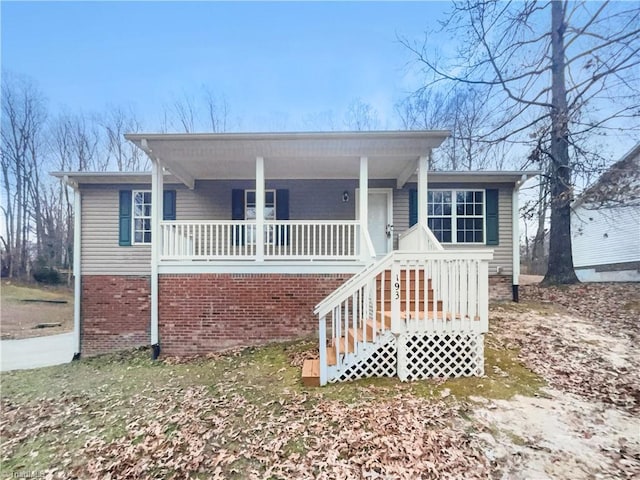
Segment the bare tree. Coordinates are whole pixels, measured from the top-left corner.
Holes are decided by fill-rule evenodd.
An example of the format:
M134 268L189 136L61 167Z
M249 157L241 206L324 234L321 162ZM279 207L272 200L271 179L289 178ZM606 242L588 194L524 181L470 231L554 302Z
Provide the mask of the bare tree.
M318 131L337 131L340 129L334 113L331 109L309 114L303 117L303 123L306 129Z
M434 154L431 168L453 170L484 170L490 168L502 169L506 153L503 145L483 141L482 134L490 124L491 111L487 108L486 99L488 95L487 88L471 85L454 85L447 93L435 88L423 88L396 104L396 111L405 129L448 129L452 134Z
M181 131L186 133L203 132L226 132L229 126L230 108L225 96L217 96L209 86L202 86L198 95L183 91L181 95L175 96L169 104L164 107L161 131Z
M576 170L585 166L588 159L584 152L590 149L590 138L621 126L637 135L639 128L638 122L640 45L639 8L632 3L550 1L545 3L530 1L521 2L477 1L468 0L454 3L452 11L445 22L443 32L465 39L466 44L449 63L443 63L427 42L420 47L403 42L415 53L427 76L426 87L449 82L491 87L491 97L487 99L496 119L490 130L484 133L484 140L491 142L514 142L529 146L536 153L530 157L548 165L550 215L549 262L544 283L572 283L577 281L573 267L570 228L570 208Z
M347 109L344 122L346 129L356 131L375 130L380 127L380 122L377 110L370 105L357 98L350 103Z
M9 276L21 276L27 273L29 257L30 230L33 214L39 215L39 210L33 208L33 194L38 191L33 182L33 175L38 173L40 157L40 139L46 115L44 96L29 79L17 76L9 72L3 72L1 89L2 103L0 162L5 198L1 205L5 223L4 234L1 238L5 254L5 263ZM38 228L42 226L37 218Z
M99 121L104 133L105 138L106 150L105 154L108 160L109 165L115 164L117 171L141 171L148 170L150 166L147 157L137 148L123 137L125 133L133 133L141 131L141 125L134 112L130 109L125 111L122 107L108 107L106 113L101 116Z

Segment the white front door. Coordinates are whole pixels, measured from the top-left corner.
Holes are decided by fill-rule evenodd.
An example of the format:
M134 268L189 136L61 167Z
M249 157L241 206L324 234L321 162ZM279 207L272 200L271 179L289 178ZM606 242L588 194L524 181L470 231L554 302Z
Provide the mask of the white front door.
M389 252L392 248L393 235L392 234L392 214L393 210L392 203L392 189L380 189L370 188L368 194L368 228L372 243L377 256L382 256ZM356 205L356 216L359 211L358 205Z

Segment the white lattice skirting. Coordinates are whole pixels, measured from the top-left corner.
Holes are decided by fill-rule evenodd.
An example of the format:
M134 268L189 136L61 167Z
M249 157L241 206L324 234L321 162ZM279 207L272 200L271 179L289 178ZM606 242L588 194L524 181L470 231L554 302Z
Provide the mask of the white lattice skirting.
M396 342L397 346L397 370L398 376L402 381L438 377L453 377L482 376L484 372L484 341L483 334L462 332L451 332L438 334L408 333L399 335Z
M384 340L381 337L379 346L372 348L371 352L356 359L352 359L352 364L330 373L329 382L346 381L372 377L392 377L397 375L402 381L439 377L450 378L484 375L484 334L472 332L450 332L448 333L406 333L395 336L388 333Z
M388 334L388 338L363 359L359 359L352 365L345 368L332 379L328 380L331 382L355 380L360 378L379 377L392 377L396 376L397 370L397 355L396 340L393 335Z

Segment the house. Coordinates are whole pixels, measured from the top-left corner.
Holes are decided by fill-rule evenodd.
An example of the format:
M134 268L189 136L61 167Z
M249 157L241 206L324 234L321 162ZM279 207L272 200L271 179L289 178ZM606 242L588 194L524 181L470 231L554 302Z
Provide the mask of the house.
M583 192L572 205L571 224L573 260L575 270L579 280L585 282L614 281L640 281L640 142L614 164L590 187Z
M75 189L75 243L77 355L93 355L122 348L153 345L155 355L195 355L226 347L319 334L321 344L319 361L308 363L317 383L377 374L397 374L410 378L430 373L466 375L482 373L482 335L487 331L489 290L504 299L517 294L519 265L518 236L518 188L532 172L428 172L429 156L449 135L444 131L390 132L183 134L130 134L125 136L151 158L152 173L57 172ZM435 354L453 351L449 364L396 373L399 351L405 359L418 349L423 363L429 363L424 342Z

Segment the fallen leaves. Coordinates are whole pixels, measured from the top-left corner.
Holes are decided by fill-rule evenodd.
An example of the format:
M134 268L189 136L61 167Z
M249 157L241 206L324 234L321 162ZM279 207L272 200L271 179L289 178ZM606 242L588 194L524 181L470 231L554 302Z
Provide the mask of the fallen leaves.
M497 305L492 308L492 330L496 337L506 347L520 347L520 357L531 369L546 379L552 386L590 399L615 405L633 413L640 413L640 356L635 345L640 337L640 314L636 308L640 292L640 284L580 284L564 287L542 287L533 285L523 287L522 299L526 306L528 301L535 308L525 311ZM535 311L536 301L563 308L540 313Z

